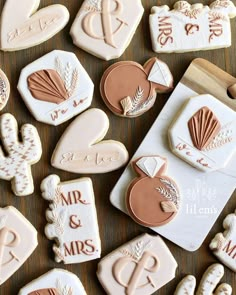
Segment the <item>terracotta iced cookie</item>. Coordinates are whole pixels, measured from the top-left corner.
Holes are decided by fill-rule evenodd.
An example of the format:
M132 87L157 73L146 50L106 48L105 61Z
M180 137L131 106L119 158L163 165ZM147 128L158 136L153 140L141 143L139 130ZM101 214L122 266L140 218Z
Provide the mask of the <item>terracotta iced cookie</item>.
M136 117L141 115L150 109L154 105L156 98L156 92L160 93L164 93L172 90L173 86L173 77L167 65L156 58L152 58L146 62L144 66L142 66L138 63L129 61L127 62L119 62L114 64L107 69L103 75L100 85L100 91L103 99L108 108L116 115L127 117Z
M218 264L213 264L206 270L201 280L198 288L196 292L194 292L196 287L196 280L194 276L189 275L184 278L179 284L174 294L175 295L182 295L186 294L191 295L197 294L195 295L231 295L232 293L232 289L230 285L224 283L219 285L217 288L217 286L219 283L224 274L224 269L222 265Z
M110 140L103 140L109 128L109 120L106 114L102 110L96 109L90 109L75 119L67 129L59 141L52 156L51 162L54 167L67 171L77 173L106 173L118 169L126 164L128 160L128 153L124 145L118 141Z
M218 233L211 242L210 244L210 248L218 259L228 267L235 272L236 272L236 210L235 213L229 214L225 219L223 223L223 226L225 230L223 233Z
M1 49L5 51L16 51L34 46L46 41L52 37L65 27L69 20L69 13L66 7L58 4L49 6L38 11L37 10L40 4L40 0L20 0L20 6L19 4L19 0L6 0L1 17Z
M41 184L42 197L50 202L49 209L46 213L47 220L49 222L45 228L45 234L50 239L54 239L58 242L53 247L56 262L62 262L66 264L79 263L95 259L100 257L101 248L94 195L92 181L88 178L83 178L67 182L60 183L60 178L56 175L49 175Z
M91 105L93 95L94 87L93 83L85 70L80 63L75 54L66 51L54 50L25 67L21 72L21 73L18 85L18 89L23 99L30 111L38 121L53 125L58 125L77 115L86 109Z
M179 210L180 202L179 190L177 184L169 177L165 175L167 167L167 159L157 156L145 156L133 162L133 167L139 176L130 185L127 192L126 201L126 205L130 216L138 223L142 225L154 227L163 225L171 221L175 216Z
M231 46L231 29L230 18L234 18L236 15L236 8L232 1L228 0L216 0L209 7L199 3L192 5L185 1L179 1L174 4L174 9L170 11L170 8L166 5L152 7L151 14L149 19L152 42L154 51L159 53L166 52L182 52L204 50L223 48Z
M152 294L174 278L177 264L174 258L164 242L159 236L153 236L146 234L138 237L114 251L100 261L98 268L97 275L100 282L107 294L132 295L148 295Z
M68 271L61 269L57 269L55 268L31 282L24 287L19 291L18 295L87 295L82 284L78 277L74 274Z
M170 146L173 152L179 157L193 166L205 172L218 170L225 167L236 150L235 138L236 134L236 115L234 111L222 103L211 95L201 95L190 99L184 107L178 118L175 120L169 130L169 134Z
M126 0L84 0L84 1L75 19L70 32L74 42L74 44L86 51L100 58L107 60L118 58L122 55L129 44L138 26L144 11L141 0L134 0L130 1Z
M3 114L0 118L0 132L1 140L4 150L8 154L6 155L4 154L0 146L0 179L11 181L13 193L18 196L23 196L30 195L34 190L34 185L31 170L31 166L39 161L41 157L42 151L41 142L37 130L34 126L30 124L26 124L22 126L20 131L22 140L21 143L18 138L18 126L15 118L10 114Z
M10 85L7 77L4 72L0 69L0 111L5 107L8 101L10 94Z
M18 210L11 206L4 208L0 208L0 262L1 266L0 273L0 285L2 284L16 272L20 268L33 252L38 245L37 236L37 232L33 226L29 222Z

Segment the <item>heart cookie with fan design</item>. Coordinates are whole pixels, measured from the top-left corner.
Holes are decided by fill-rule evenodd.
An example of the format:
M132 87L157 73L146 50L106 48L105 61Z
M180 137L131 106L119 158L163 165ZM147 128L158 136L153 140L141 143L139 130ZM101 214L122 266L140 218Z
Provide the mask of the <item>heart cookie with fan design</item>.
M19 5L19 0L6 0L1 17L1 49L4 51L13 51L20 50L35 46L46 41L52 37L65 27L69 20L69 13L66 7L58 4L49 6L38 11L37 10L40 4L40 0L21 0ZM17 8L17 14L16 11L16 6Z
M57 145L52 156L51 163L53 167L66 171L76 173L104 173L113 171L125 165L128 160L128 153L124 145L118 141L110 140L102 141L109 128L109 121L107 115L102 110L96 109L90 109L75 119L62 136Z

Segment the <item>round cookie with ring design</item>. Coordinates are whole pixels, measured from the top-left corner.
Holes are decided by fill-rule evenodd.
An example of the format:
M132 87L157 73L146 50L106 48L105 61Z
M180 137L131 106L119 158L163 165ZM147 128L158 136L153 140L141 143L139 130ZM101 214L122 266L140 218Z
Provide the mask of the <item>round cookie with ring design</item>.
M8 101L10 94L10 85L7 77L4 72L0 69L0 110L2 110L6 105Z
M119 62L114 64L107 69L103 75L100 85L100 90L102 98L109 109L116 115L130 118L139 116L146 112L154 105L156 98L156 93L165 93L171 91L173 88L173 77L167 65L156 58L152 58L146 62L144 66L132 61Z
M126 200L126 204L129 215L138 223L147 227L157 227L169 223L176 215L179 209L180 203L180 198L179 189L174 180L167 176L165 174L167 167L167 159L159 156L144 156L133 162L133 167L139 176L130 185L127 192Z

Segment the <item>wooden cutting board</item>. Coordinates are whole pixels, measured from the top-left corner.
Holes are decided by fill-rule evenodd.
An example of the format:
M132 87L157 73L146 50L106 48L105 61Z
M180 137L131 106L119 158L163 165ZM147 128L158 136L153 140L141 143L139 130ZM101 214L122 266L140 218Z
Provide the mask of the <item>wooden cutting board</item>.
M167 136L170 125L176 117L181 109L191 97L201 94L211 94L229 106L236 110L236 100L230 98L227 94L227 88L236 83L236 79L209 62L203 59L195 59L190 65L160 114L153 125L131 161L143 156L158 155L167 158L168 162L168 176L176 181L180 189L181 206L177 217L168 224L159 227L151 228L156 232L184 249L188 251L196 251L202 244L212 227L233 193L236 186L236 154L232 159L228 165L222 170L205 173L191 166L173 154L170 149ZM126 191L130 183L136 176L130 163L116 185L113 190L110 197L112 204L123 212L127 213L125 203Z

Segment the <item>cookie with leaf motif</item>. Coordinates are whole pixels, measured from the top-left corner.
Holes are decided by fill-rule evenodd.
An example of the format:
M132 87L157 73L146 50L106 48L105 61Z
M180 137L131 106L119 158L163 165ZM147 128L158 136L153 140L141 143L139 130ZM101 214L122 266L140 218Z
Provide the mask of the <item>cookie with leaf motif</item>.
M129 118L137 117L143 114L153 107L156 99L157 93L165 93L171 91L173 88L173 77L167 65L156 58L152 58L146 62L144 66L132 61L119 62L114 64L107 69L103 75L100 85L100 90L102 98L109 109L116 115Z
M18 89L26 105L36 120L45 123L56 126L68 120L82 112L91 105L94 89L94 85L89 76L79 61L74 53L58 50L54 50L35 61L27 66L22 70L18 84Z
M180 204L180 195L178 186L170 177L166 175L167 163L167 159L159 156L144 156L133 162L133 167L139 176L133 180L128 189L126 199L126 204L129 215L139 224L149 227L157 227L168 223L175 217L179 210Z
M6 105L8 101L10 94L10 85L7 77L4 72L0 69L0 110L2 110Z
M55 268L31 282L25 286L19 291L18 295L86 295L86 292L81 282L78 277L74 274L68 271L61 269L57 269Z

